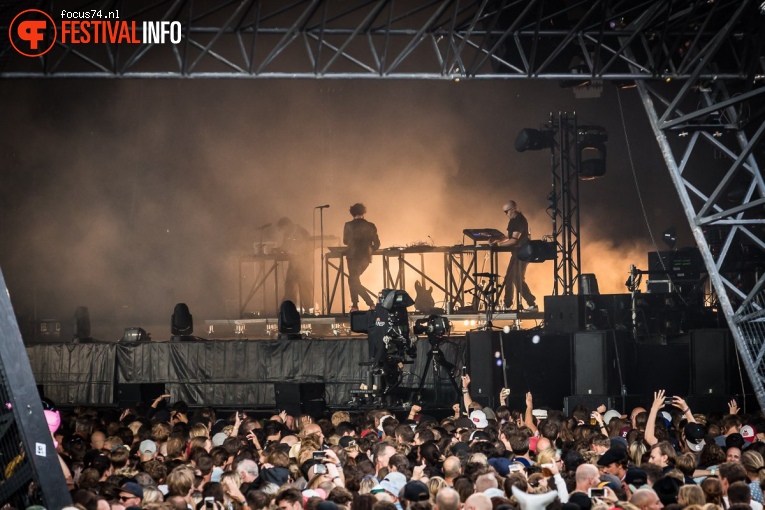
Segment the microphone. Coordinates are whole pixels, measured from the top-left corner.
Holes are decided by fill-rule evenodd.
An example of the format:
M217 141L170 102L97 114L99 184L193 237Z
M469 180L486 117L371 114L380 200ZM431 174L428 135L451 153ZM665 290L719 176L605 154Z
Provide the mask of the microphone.
M256 230L262 230L271 226L273 224L271 223L267 223L257 228Z
M328 204L324 205L316 206L315 209L320 209L329 208L330 206L331 205Z

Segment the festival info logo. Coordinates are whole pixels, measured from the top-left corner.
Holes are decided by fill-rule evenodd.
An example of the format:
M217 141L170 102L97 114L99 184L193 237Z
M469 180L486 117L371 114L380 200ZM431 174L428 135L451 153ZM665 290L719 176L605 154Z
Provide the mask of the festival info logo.
M56 27L52 18L45 12L35 9L28 9L19 13L12 21L9 28L9 39L14 49L19 53L25 56L32 57L37 57L45 54L52 48L56 40Z
M28 9L19 13L13 20L9 28L9 36L11 44L18 53L28 57L39 57L48 52L58 42L63 45L108 44L179 44L182 39L180 21L128 21L120 19L120 11L116 9L111 11L104 11L97 9L78 11L62 10L59 28L49 14L37 9Z

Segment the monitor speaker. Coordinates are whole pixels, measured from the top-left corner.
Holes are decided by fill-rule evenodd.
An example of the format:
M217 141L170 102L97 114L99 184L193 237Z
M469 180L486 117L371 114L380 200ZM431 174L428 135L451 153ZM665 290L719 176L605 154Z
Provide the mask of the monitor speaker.
M286 410L290 415L297 416L303 414L307 414L315 417L322 416L326 411L325 388L325 383L274 383L275 402L278 410Z
M149 405L159 396L165 393L165 383L122 383L115 385L114 401L122 408L135 407L140 404Z
M575 333L573 344L574 372L574 395L619 395L625 382L627 366L626 360L627 350L627 333L618 331L588 331Z
M690 335L690 349L692 380L692 395L727 395L730 391L730 365L732 346L731 338L727 330L715 329L717 330L693 330Z

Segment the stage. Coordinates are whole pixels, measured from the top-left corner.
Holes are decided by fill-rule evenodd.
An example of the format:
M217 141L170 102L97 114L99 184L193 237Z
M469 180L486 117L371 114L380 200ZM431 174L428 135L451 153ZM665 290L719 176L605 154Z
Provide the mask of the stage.
M44 395L60 405L134 405L139 401L148 402L165 392L194 406L276 410L275 384L291 384L299 391L320 387L327 407L348 409L351 392L367 382L368 349L366 336L330 336L295 340L265 339L223 339L174 342L156 341L137 343L56 343L29 345L26 349L36 382ZM477 332L453 336L439 345L449 362L466 367L472 378L471 395L480 403L496 407L499 390L506 385L513 391L507 405L523 410L526 391L533 392L535 408L566 409L579 402L589 403L598 399L624 412L629 406L650 404L652 392L658 389L686 397L696 411L725 411L728 399L751 393L746 375L740 372L729 331L721 329L693 330L661 343L635 342L628 332L612 330L554 334L536 330ZM458 399L443 369L434 385L433 366L425 367L430 343L424 336L417 343L418 354L413 363L404 365L403 388L415 388L425 373L423 404L447 408ZM407 390L402 390L400 399L407 400Z

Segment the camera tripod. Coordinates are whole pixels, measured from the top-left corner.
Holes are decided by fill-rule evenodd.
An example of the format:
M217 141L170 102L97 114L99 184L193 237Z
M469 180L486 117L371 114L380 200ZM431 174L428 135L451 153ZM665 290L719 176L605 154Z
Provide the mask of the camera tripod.
M499 277L499 275L495 273L476 273L475 278L488 278L488 282L480 287L476 287L475 292L479 293L485 309L486 318L484 326L477 329L489 331L493 329L492 319L495 307L495 295L498 294L498 290L502 290L497 285L496 281Z
M456 366L448 361L447 361L443 352L440 348L440 343L443 338L429 338L430 346L427 356L424 369L419 381L419 385L414 395L421 401L422 395L422 391L429 370L432 366L434 377L435 400L438 401L439 391L439 386L438 382L440 369L442 368L447 371L450 381L458 396L461 394L459 386L454 377Z

